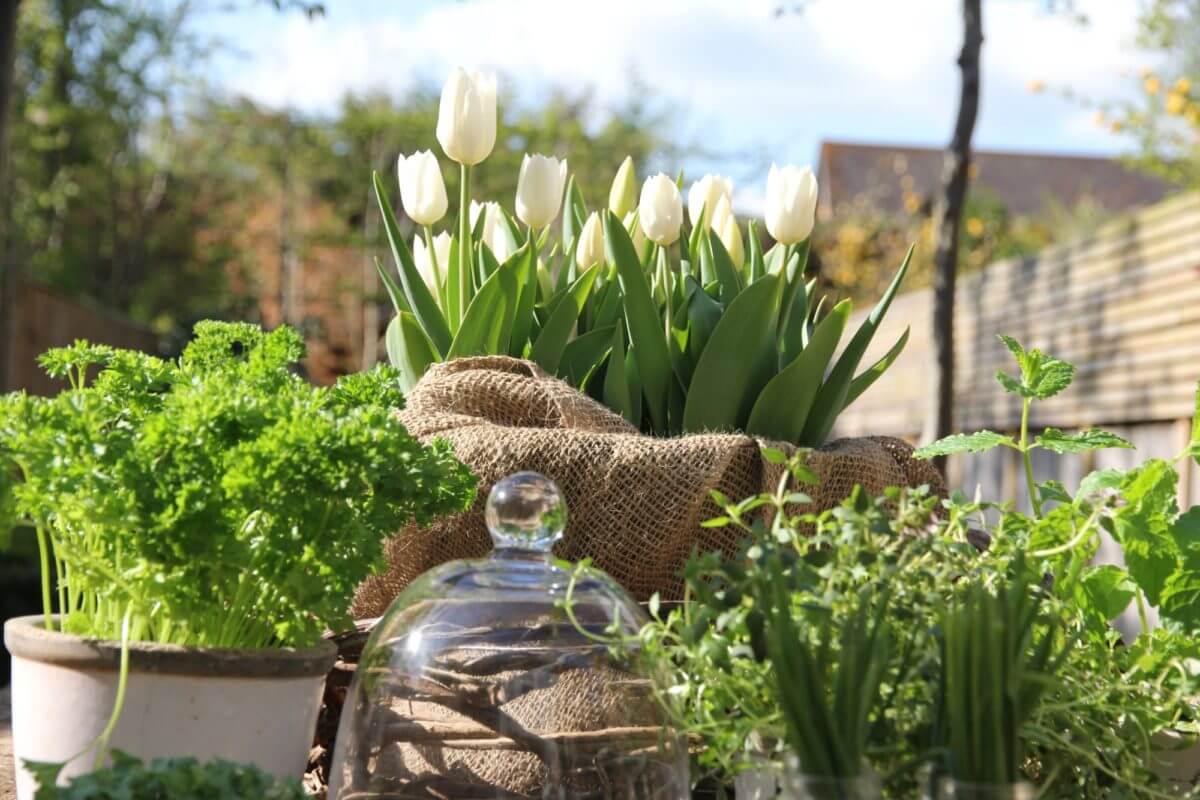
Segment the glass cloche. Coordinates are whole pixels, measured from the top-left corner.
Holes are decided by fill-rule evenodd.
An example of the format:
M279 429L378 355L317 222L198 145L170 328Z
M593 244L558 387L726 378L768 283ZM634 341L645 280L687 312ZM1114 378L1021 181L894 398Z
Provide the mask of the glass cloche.
M400 594L377 625L365 647L342 714L329 783L329 800L380 798L469 798L642 799L683 800L688 797L687 756L683 741L666 729L648 677L639 670L635 635L647 618L626 592L604 573L554 563L550 550L566 528L567 508L556 484L537 473L518 473L496 484L487 500L486 521L496 548L488 559L452 562L425 573Z

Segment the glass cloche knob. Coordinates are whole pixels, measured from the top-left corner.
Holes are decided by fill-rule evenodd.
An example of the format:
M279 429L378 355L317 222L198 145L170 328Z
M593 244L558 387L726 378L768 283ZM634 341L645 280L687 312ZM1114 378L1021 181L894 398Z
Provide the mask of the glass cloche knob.
M485 521L497 550L522 550L546 553L563 535L567 520L567 506L559 488L552 480L536 472L520 472L509 476L495 484L488 497L485 513Z

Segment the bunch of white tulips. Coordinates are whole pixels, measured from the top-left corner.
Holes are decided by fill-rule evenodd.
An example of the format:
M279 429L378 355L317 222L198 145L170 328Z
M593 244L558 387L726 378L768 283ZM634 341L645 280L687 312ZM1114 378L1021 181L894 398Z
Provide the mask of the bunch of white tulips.
M496 78L459 69L450 76L441 95L436 137L446 155L461 166L460 195L455 229L434 234L433 229L450 207L438 159L430 150L398 158L400 197L406 215L421 228L409 250L379 175L374 180L400 279L380 269L398 313L387 332L388 353L407 390L433 362L475 354L507 354L528 358L598 398L645 430L665 434L704 430L737 430L807 444L820 444L839 412L881 375L904 347L907 330L884 358L856 376L858 365L906 270L906 259L881 302L835 361L835 352L851 310L847 300L823 314L804 273L817 199L817 181L809 167L772 166L767 181L764 227L776 244L764 252L754 221L748 223L748 245L733 211L733 183L728 177L705 175L688 189L686 220L681 180L658 173L638 187L632 158L620 164L610 188L607 209L589 211L564 159L528 153L522 161L512 217L496 202L475 202L471 196L472 170L492 153L497 135ZM551 244L550 227L562 213L561 235Z

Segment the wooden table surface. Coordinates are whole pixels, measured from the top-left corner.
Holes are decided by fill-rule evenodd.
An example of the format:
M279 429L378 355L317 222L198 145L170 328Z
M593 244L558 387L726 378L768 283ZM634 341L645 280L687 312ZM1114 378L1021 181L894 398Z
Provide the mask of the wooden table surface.
M12 757L11 722L11 704L10 691L7 687L0 690L0 800L15 800L14 767Z

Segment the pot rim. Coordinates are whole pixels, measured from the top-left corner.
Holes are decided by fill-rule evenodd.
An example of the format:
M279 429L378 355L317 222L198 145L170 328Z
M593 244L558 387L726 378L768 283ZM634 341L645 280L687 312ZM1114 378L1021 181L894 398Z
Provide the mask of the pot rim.
M129 642L129 672L218 678L258 678L271 679L316 677L326 675L336 661L337 649L333 641L323 640L309 648L221 649L146 642ZM121 642L49 630L44 627L44 614L10 618L4 625L4 644L13 657L70 668L115 671L120 667Z

